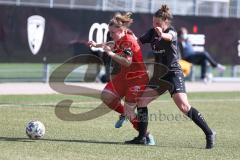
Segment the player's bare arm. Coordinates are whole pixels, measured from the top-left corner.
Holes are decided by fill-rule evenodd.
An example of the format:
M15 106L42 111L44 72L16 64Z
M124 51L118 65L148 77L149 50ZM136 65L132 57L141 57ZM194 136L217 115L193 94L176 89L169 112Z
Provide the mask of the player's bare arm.
M114 41L110 41L102 43L97 44L95 41L89 41L88 43L89 47L103 48L104 46L105 45L110 46L112 49L114 47L115 43Z
M112 58L118 63L126 67L129 67L130 66L132 62L132 58L129 56L126 57L126 58L122 56L118 55L112 51L111 47L107 45L104 45L103 48L104 51Z

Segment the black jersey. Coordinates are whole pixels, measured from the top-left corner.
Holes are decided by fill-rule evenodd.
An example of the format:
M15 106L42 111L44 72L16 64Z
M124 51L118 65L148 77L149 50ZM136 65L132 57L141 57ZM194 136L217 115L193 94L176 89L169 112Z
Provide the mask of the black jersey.
M178 50L177 47L177 33L173 27L169 27L163 32L172 34L173 37L172 41L167 41L158 36L158 35L154 28L152 28L146 33L139 38L139 39L142 44L146 43L150 43L151 45L152 50L155 56L155 62L160 63L168 67L170 71L173 70L180 69L180 65L178 64L179 56Z

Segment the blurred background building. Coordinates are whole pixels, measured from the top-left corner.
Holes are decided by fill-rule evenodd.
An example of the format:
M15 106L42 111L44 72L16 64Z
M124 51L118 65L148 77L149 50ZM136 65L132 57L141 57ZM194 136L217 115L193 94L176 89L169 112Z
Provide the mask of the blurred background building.
M142 12L145 13L152 13L158 9L161 4L167 4L172 10L174 15L189 15L202 16L225 17L235 17L240 18L240 0L0 0L0 4L12 5L23 6L37 6L55 8L88 9L107 11L117 10L122 11Z
M116 11L130 11L135 13L137 19L132 27L136 35L140 35L151 22L151 14L158 10L162 4L167 4L176 18L174 26L178 28L182 26L186 27L195 34L202 34L207 42L204 46L222 63L227 66L227 70L221 74L216 71L212 71L216 81L224 80L240 81L240 32L239 28L240 20L240 0L0 0L0 10L1 8L0 22L0 82L39 81L47 82L50 74L61 63L67 59L80 53L88 52L82 48L84 42L88 40L91 26L97 22L99 26L108 21L109 15ZM29 16L37 14L45 17L47 22L41 49L38 55L33 55L30 51L28 46L29 44L27 34L27 20ZM90 72L88 65L74 71L68 81L79 81L79 75L81 75L83 80L86 72L97 74L100 68L92 67ZM103 32L101 27L94 30L94 37L97 32ZM146 48L144 51L145 55L150 54ZM198 75L200 70L197 68L194 72ZM76 19L82 19L80 22Z

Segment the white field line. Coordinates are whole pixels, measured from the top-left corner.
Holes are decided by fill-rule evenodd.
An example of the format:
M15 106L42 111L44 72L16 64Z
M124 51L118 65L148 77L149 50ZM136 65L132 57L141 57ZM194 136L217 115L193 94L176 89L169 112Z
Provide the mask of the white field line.
M197 102L206 103L223 102L240 102L240 99L236 99L237 98L233 99L193 99L188 101L193 102ZM19 106L20 107L25 105L26 106L53 106L57 104L58 103L46 103L36 104L38 103L34 104L23 104L19 103L19 104L6 103L4 104L0 104L0 107L15 107ZM96 105L101 103L101 101L92 101L90 102L81 102L73 103L73 105ZM151 103L168 103L173 101L171 100L156 100Z

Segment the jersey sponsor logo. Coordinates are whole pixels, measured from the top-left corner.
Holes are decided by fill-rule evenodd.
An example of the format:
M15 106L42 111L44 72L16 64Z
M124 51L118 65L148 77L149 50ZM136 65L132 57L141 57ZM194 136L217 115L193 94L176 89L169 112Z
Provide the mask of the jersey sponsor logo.
M154 53L162 54L165 53L165 49L161 49L163 50L154 50Z
M43 41L45 29L45 18L41 17L43 16L35 15L31 15L27 20L27 26L28 42L30 49L33 55L36 55L39 51L41 47Z
M107 41L108 25L105 23L100 23L102 24L97 23L93 23L91 27L90 26L89 35L89 41L94 41L98 44L103 43ZM91 47L91 50L94 51L100 51L103 49L101 48Z

